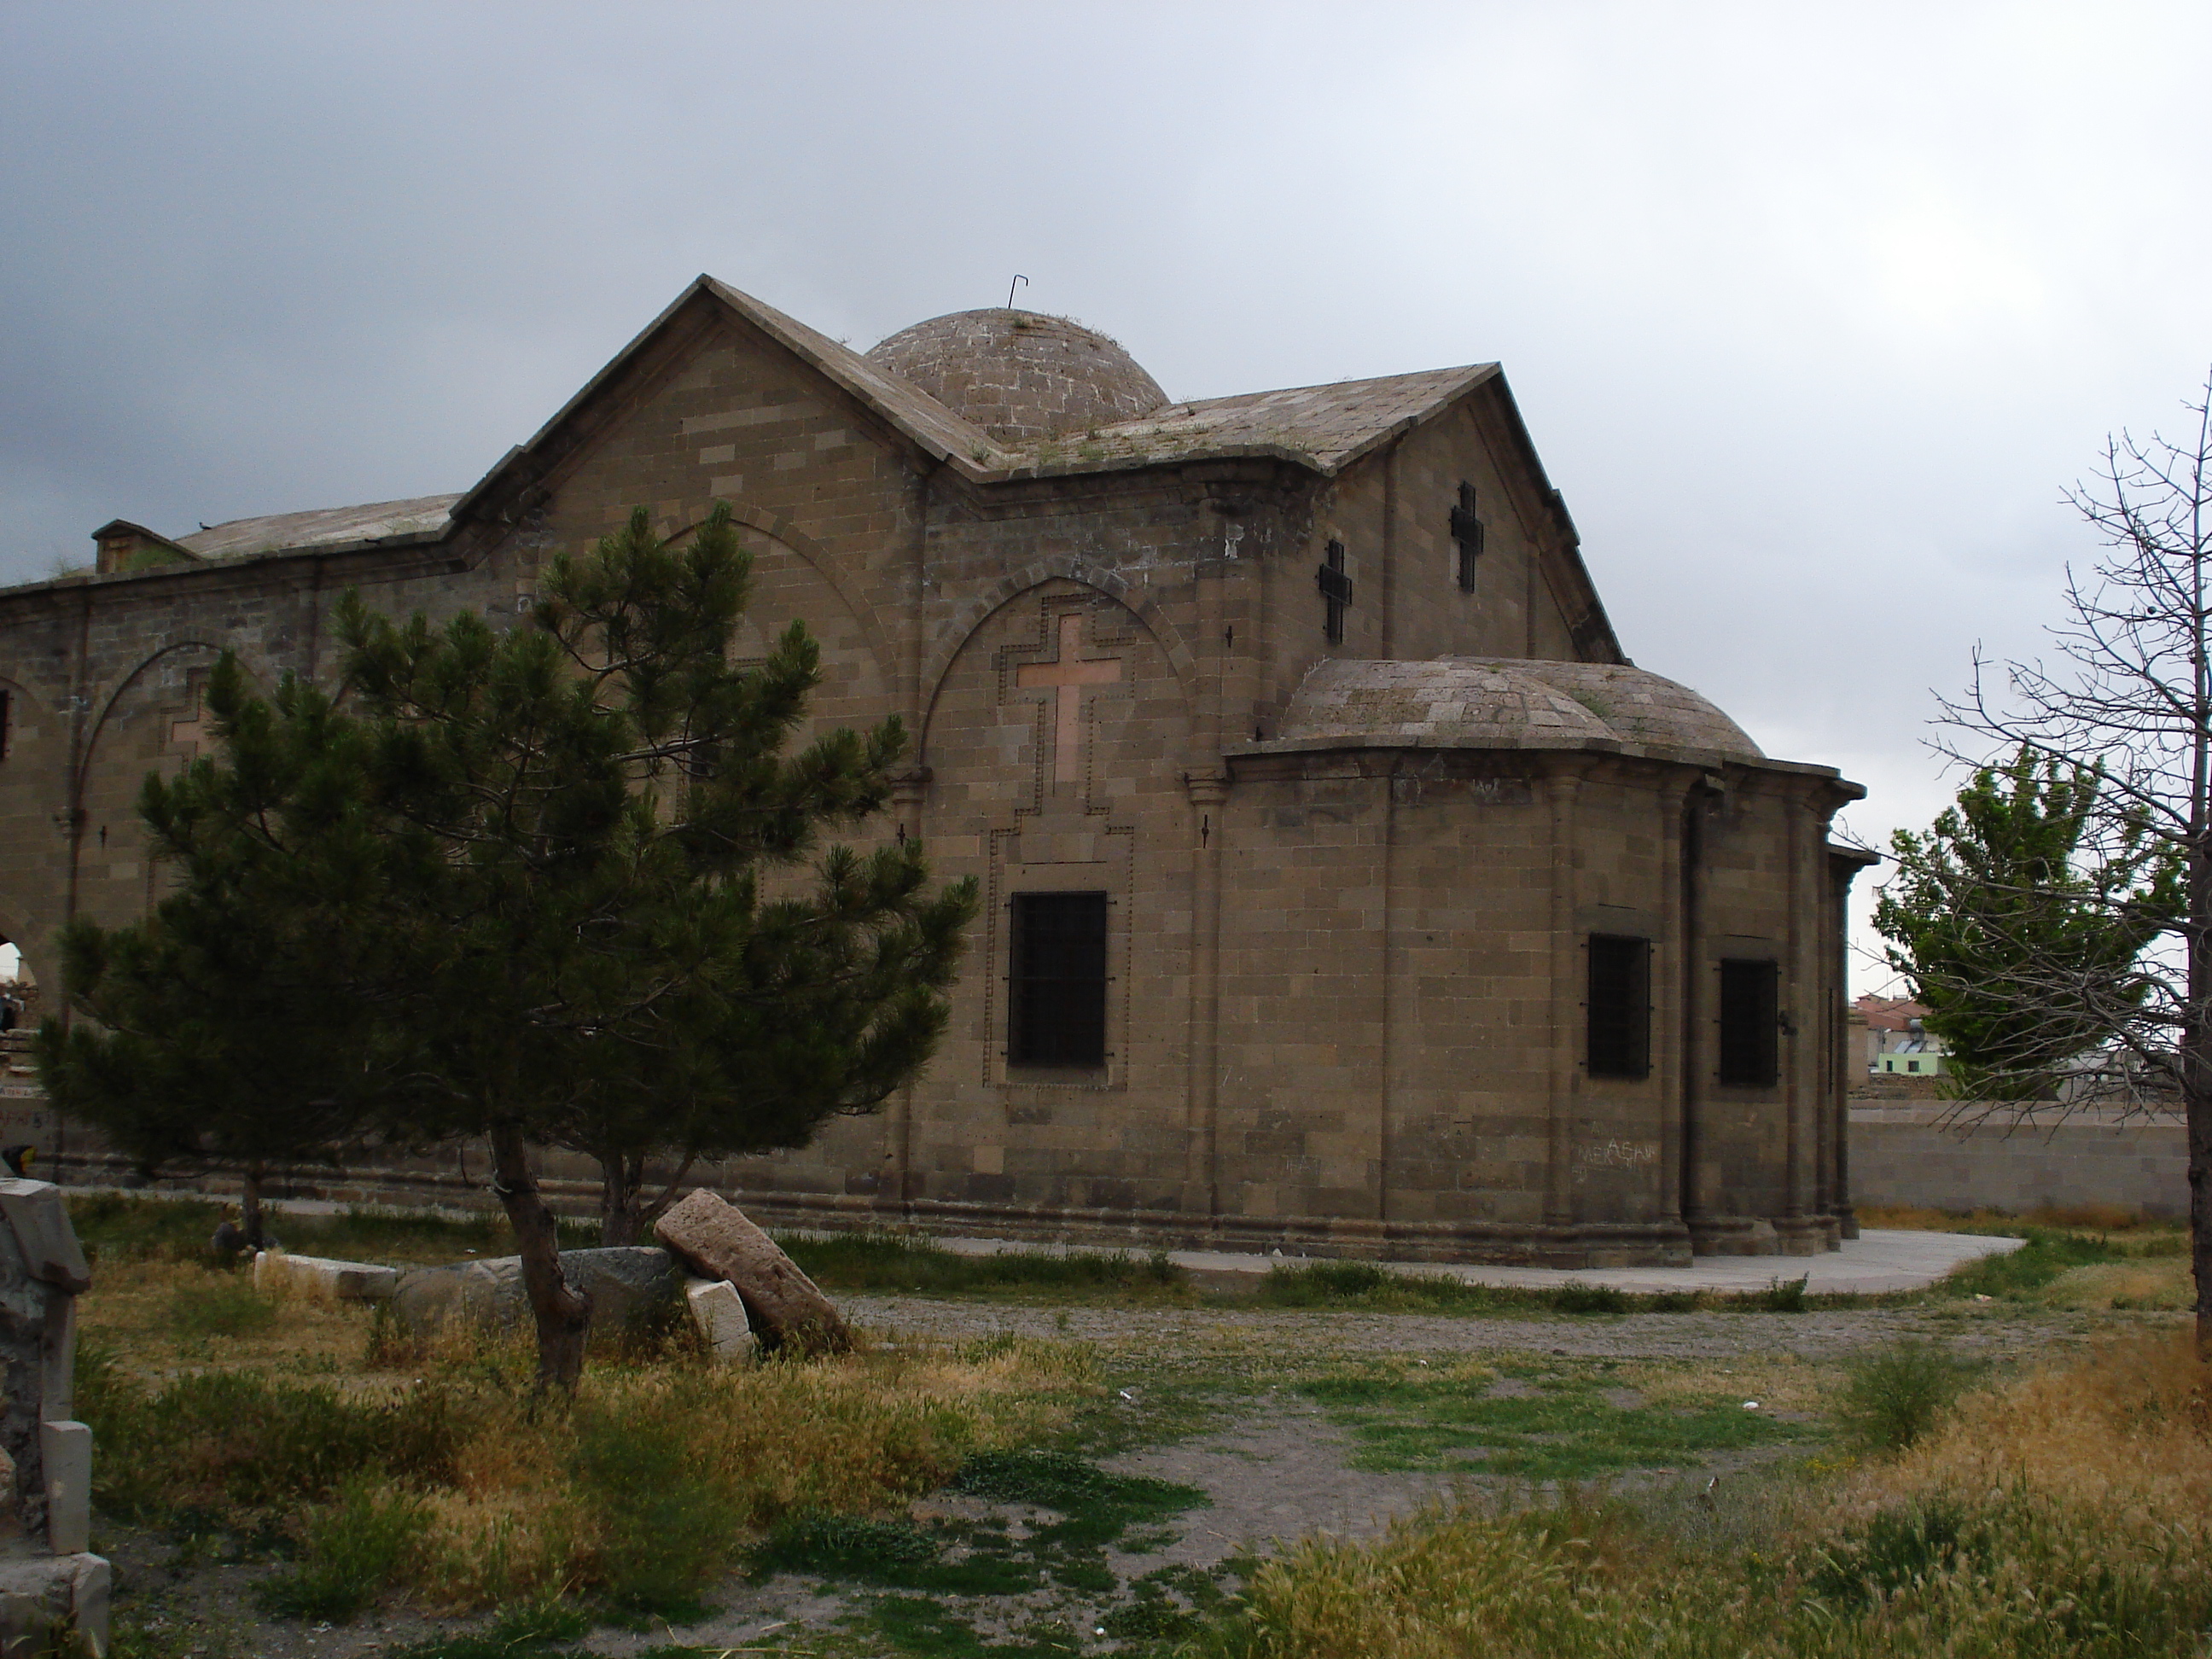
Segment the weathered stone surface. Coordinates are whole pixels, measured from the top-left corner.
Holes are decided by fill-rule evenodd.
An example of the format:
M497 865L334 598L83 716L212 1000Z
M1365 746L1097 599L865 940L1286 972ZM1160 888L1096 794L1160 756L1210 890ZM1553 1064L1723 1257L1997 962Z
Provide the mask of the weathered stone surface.
M388 1305L406 1329L432 1335L451 1326L496 1328L527 1322L529 1311L519 1255L415 1270L400 1278ZM562 1252L561 1259L564 1278L591 1293L593 1326L599 1330L635 1327L678 1305L684 1277L668 1252L648 1245Z
M0 1659L26 1659L53 1650L58 1634L72 1628L94 1655L106 1651L110 1567L88 1553L92 1432L71 1416L76 1294L88 1285L90 1275L58 1191L48 1182L0 1179L0 1360L4 1362L5 1396L0 1429Z
M48 1420L40 1425L40 1446L46 1497L49 1548L57 1555L73 1555L89 1548L89 1492L93 1451L93 1431L83 1422Z
M106 1559L90 1554L73 1553L0 1561L0 1659L32 1659L52 1651L57 1634L73 1627L82 1644L98 1659L107 1652L112 1573Z
M753 1331L742 1296L729 1281L689 1278L684 1289L691 1316L718 1364L746 1364L757 1358L761 1346L759 1336Z
M58 1189L50 1182L18 1178L0 1180L0 1210L13 1231L31 1276L57 1285L74 1295L90 1285L89 1269L63 1205Z
M206 678L228 647L264 683L333 673L329 606L354 586L385 611L523 622L554 556L587 550L642 503L671 531L728 503L755 562L738 653L757 659L798 619L822 644L808 734L903 716L927 744L863 841L921 837L939 880L975 879L983 896L933 1063L890 1111L830 1120L805 1145L694 1172L761 1221L1067 1240L1586 1267L1675 1262L1766 1236L1828 1243L1851 1227L1842 1085L1830 1031L1844 981L1840 899L1857 856L1829 849L1822 830L1853 788L1820 769L1769 759L1705 699L1626 663L1502 376L1485 364L1168 404L1136 364L1086 329L1011 309L933 319L863 356L723 285L702 281L534 439L460 497L428 497L175 529L174 563L0 589L0 676L10 702L0 792L0 914L37 978L60 981L48 945L70 915L113 925L143 914L150 864L135 802L144 775L211 752ZM1109 922L1103 973L1083 977L1080 1042L1060 1064L1016 1029L1018 899L1055 891L1104 897ZM1771 1081L1718 1083L1719 982L1727 961L1774 963L1788 1019ZM337 1200L488 1205L468 1154L297 1174L281 1184ZM1648 945L1646 1006L1624 1010L1649 1063L1591 1071L1585 1012L1594 938ZM46 1137L27 1119L5 1127L94 1180L129 1179L129 1158L78 1125ZM591 1202L601 1189L592 1159L549 1147L536 1173L557 1198ZM1333 634L1318 574L1332 549L1345 585Z
M398 1268L339 1259L293 1255L266 1249L255 1255L252 1282L258 1291L289 1294L325 1302L384 1300L391 1297L401 1278Z
M870 349L868 361L926 392L1002 442L1027 441L1106 426L1151 415L1169 403L1164 390L1116 342L1067 319L1017 310L993 309L942 315L902 330Z
M815 1351L842 1352L850 1347L850 1334L834 1306L779 1247L735 1207L712 1192L700 1188L671 1207L654 1225L657 1237L702 1277L728 1281L736 1288L767 1346L791 1346Z

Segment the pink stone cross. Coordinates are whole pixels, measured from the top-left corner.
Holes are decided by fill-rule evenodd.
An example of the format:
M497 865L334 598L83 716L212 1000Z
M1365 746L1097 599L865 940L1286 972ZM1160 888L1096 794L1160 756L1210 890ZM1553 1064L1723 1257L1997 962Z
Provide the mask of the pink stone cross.
M169 747L185 751L189 757L197 757L204 744L212 744L213 734L210 726L202 694L196 692L194 697L194 712L190 719L173 721L170 727Z
M1064 613L1058 621L1057 660L1021 665L1017 668L1017 686L1024 689L1049 688L1056 691L1053 779L1054 784L1082 781L1079 765L1081 687L1116 683L1121 679L1120 659L1079 660L1081 616Z

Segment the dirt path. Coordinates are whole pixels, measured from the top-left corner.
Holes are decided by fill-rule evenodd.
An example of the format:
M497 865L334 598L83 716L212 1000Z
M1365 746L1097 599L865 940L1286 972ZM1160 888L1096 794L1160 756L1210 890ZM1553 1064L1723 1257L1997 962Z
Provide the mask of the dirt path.
M1464 1484L1456 1477L1416 1472L1375 1473L1346 1467L1352 1442L1318 1409L1303 1402L1279 1398L1240 1417L1224 1431L1106 1460L1108 1469L1197 1486L1209 1494L1211 1507L1189 1513L1182 1536L1166 1549L1121 1563L1127 1577L1167 1565L1209 1569L1238 1553L1267 1552L1274 1544L1318 1533L1343 1538L1373 1535L1398 1516Z

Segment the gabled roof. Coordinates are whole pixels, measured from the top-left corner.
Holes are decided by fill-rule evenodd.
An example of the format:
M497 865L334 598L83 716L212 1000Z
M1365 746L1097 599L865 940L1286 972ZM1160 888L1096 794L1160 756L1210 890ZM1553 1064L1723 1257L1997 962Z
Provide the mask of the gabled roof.
M194 556L194 551L179 542L131 521L116 519L91 532L91 539L103 545L112 541L120 541L136 545L168 550L188 558Z
M545 477L581 437L585 415L684 313L703 302L728 311L771 338L860 402L921 451L980 484L1217 459L1270 456L1329 476L1500 374L1494 363L1173 404L1148 416L1077 434L1021 445L1002 443L932 397L844 346L749 295L702 274L573 397L529 441L507 453L474 487L463 493L234 520L177 539L179 545L210 560L437 536L477 514L477 510Z
M1032 444L1018 453L1018 472L1077 471L1230 456L1267 454L1291 461L1325 475L1334 474L1390 437L1434 414L1499 372L1493 363L1172 404L1148 416L1097 428L1095 432Z
M203 559L228 558L270 550L289 550L377 542L398 538L442 533L449 523L450 508L461 498L455 495L443 495L229 520L176 539L179 544Z

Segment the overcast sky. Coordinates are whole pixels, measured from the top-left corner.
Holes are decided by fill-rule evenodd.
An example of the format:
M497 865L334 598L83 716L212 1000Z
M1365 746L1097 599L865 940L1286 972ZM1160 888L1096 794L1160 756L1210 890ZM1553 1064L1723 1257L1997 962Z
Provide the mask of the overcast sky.
M1017 270L1025 306L1074 316L1120 338L1175 397L1203 396L1501 359L1631 656L1718 700L1774 755L1836 764L1875 792L1847 823L1869 839L1931 817L1950 787L1921 744L1936 689L1960 686L1973 646L2021 655L2057 616L2062 568L2095 547L2059 499L2116 428L2169 425L2212 360L2207 100L2212 9L2199 5L1346 4L0 4L0 582L89 558L88 531L115 515L179 534L206 520L465 489L703 270L860 347L930 314L1002 302Z

